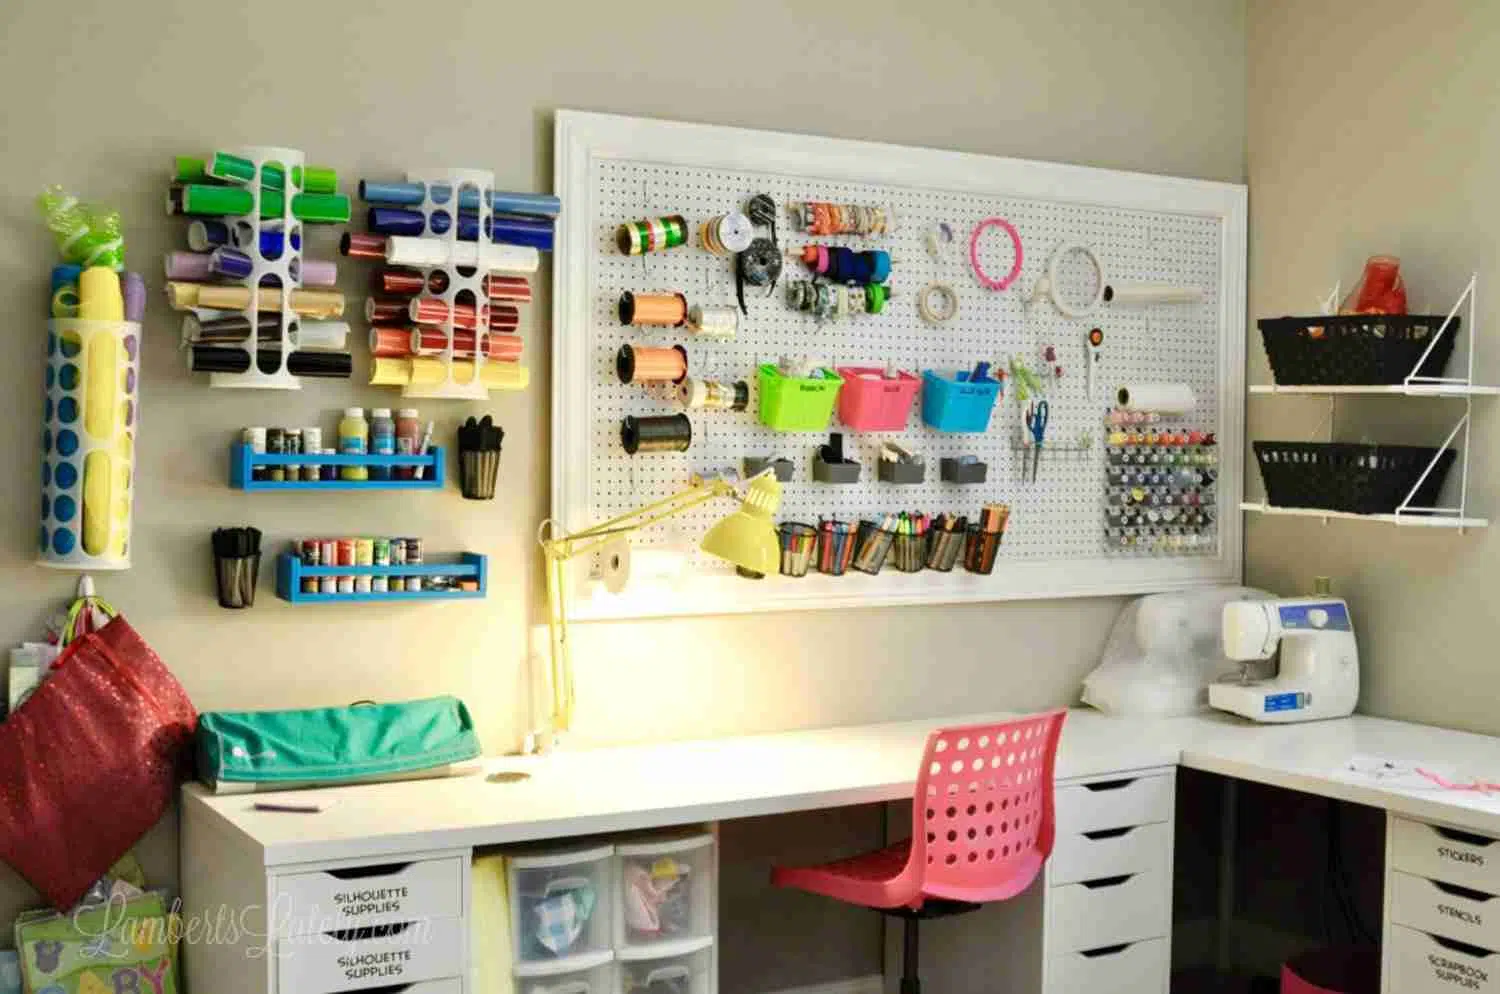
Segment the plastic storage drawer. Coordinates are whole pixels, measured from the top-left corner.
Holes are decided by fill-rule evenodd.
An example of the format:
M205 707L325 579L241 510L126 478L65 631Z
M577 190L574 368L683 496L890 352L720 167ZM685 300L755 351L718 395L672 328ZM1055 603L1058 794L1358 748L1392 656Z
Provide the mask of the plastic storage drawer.
M1058 833L1049 866L1049 881L1052 887L1116 875L1166 869L1171 852L1170 836L1166 824L1155 824L1075 833Z
M621 960L616 967L618 994L709 994L715 988L712 983L713 957L710 939L703 939L701 948L694 951L667 956Z
M615 948L623 960L630 948L702 939L711 940L714 930L716 903L714 836L700 834L667 839L617 844L615 877L619 904L615 920Z
M509 856L507 863L515 960L518 966L609 950L611 946L613 905L609 898L611 893L613 846L601 845L582 848L537 850Z
M1154 871L1081 882L1052 888L1047 894L1049 946L1055 954L1094 949L1116 944L1167 936L1171 927L1170 912L1171 882L1163 872Z
M613 994L615 983L615 970L614 955L610 949L548 962L536 962L518 965L515 970L514 994Z

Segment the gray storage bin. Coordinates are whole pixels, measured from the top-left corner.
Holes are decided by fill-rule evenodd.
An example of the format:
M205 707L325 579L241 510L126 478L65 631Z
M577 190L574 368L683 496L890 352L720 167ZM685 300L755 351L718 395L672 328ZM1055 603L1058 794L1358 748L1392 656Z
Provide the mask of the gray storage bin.
M780 482L789 482L792 478L794 470L794 465L791 460L781 457L745 457L743 461L744 474L747 479L757 475L769 467L773 469L775 478Z
M896 484L920 484L925 482L925 476L926 464L924 459L917 459L907 462L895 462L883 459L878 462L878 477L880 481Z
M940 461L940 477L943 482L959 484L983 484L987 478L987 463L974 461L966 462L958 458L943 457Z

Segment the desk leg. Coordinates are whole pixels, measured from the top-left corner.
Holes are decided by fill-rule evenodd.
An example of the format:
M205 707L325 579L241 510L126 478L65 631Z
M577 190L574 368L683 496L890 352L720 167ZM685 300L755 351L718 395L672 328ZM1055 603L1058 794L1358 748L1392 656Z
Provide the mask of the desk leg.
M1229 973L1234 968L1233 935L1235 907L1235 868L1237 853L1237 828L1238 780L1225 776L1221 789L1221 812L1216 931L1216 968L1221 976Z

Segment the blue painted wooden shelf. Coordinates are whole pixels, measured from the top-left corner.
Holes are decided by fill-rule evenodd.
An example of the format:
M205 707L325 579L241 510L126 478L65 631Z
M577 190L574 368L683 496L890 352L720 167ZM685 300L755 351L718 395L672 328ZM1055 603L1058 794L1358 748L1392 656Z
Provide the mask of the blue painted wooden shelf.
M459 561L387 566L307 566L293 553L282 553L277 559L277 596L284 600L301 604L341 602L399 602L403 601L477 599L487 597L487 557L476 553L461 553ZM303 578L320 578L330 576L382 576L387 577L438 576L477 580L477 590L440 590L321 593L304 592L301 588Z
M269 491L351 490L429 490L442 489L445 483L445 450L440 446L423 455L337 455L303 454L292 455L256 453L249 444L235 443L230 450L230 484L232 488L248 492ZM382 467L422 467L422 479L282 481L253 479L255 467L304 465Z

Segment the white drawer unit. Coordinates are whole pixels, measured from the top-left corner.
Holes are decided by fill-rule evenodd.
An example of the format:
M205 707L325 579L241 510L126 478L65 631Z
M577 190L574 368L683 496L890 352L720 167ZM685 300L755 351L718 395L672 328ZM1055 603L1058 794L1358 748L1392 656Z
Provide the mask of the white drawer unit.
M616 849L611 844L523 850L507 857L515 961L518 965L547 963L611 949L614 897L612 860Z
M1055 792L1056 821L1059 835L1167 822L1171 820L1174 802L1174 778L1170 772L1143 776L1125 777L1060 787Z
M1500 953L1397 925L1391 925L1386 954L1386 975L1383 979L1383 990L1396 994L1500 994Z
M1058 835L1050 861L1049 880L1053 887L1106 877L1150 871L1165 871L1170 863L1172 839L1169 825L1162 823L1130 827L1103 829Z
M604 950L555 961L518 964L515 970L514 994L613 994L616 978L613 950Z
M460 917L463 913L463 874L467 872L466 861L457 857L335 869L281 876L275 879L274 929L277 939L381 925Z
M1390 849L1392 868L1413 875L1440 880L1487 893L1500 893L1500 840L1466 832L1393 817L1390 822Z
M1170 930L1171 883L1169 874L1159 871L1150 871L1076 883L1050 888L1046 894L1048 955L1055 958L1060 954L1167 936Z
M1391 872L1388 877L1388 885L1391 889L1389 904L1391 920L1397 924L1490 949L1500 949L1500 897L1460 886L1400 872Z
M623 959L617 965L617 994L712 994L716 986L712 981L713 959L710 940L702 943L703 949L675 955L636 959Z
M633 947L645 947L648 955L653 947L694 943L714 936L716 917L716 862L713 834L701 834L617 843L614 874L618 905L615 920L615 948L623 959Z
M1086 994L1091 991L1112 994L1161 994L1168 988L1170 969L1170 950L1168 939L1158 938L1061 954L1052 958L1048 971L1047 994Z
M445 918L371 928L300 936L279 941L276 945L278 994L333 994L337 992L399 985L465 976L468 969L464 939L465 919Z

